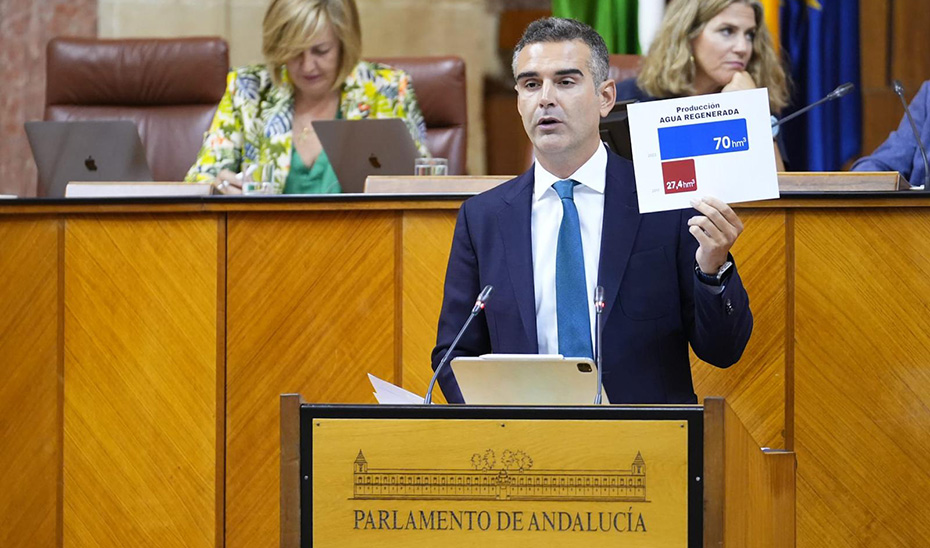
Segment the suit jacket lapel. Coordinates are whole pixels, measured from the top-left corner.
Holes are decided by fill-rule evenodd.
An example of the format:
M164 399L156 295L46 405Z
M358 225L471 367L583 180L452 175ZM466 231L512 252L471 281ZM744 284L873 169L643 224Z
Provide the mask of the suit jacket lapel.
M631 253L641 218L636 200L635 183L631 172L627 177L621 176L623 170L620 158L613 153L609 153L606 175L605 197L601 249L599 264L598 283L605 288L605 301L604 322L608 319L617 300L620 283Z
M506 263L526 338L531 344L533 351L538 351L538 343L536 334L535 291L533 269L531 226L531 216L534 178L532 168L518 178L511 190L503 198L504 204L498 213L498 222L504 246Z

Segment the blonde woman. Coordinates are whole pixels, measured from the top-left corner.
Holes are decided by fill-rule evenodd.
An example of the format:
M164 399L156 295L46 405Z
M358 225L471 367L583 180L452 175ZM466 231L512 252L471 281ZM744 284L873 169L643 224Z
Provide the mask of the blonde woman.
M762 5L756 0L676 0L671 2L637 78L623 81L618 84L618 100L648 100L706 94L763 87L768 89L770 108L773 114L781 111L788 102L787 79L764 22ZM780 170L784 169L778 147L776 147L776 160Z
M428 156L425 146L425 125L408 75L397 69L360 60L361 40L358 13L354 0L272 0L263 20L263 53L266 64L239 68L230 72L226 91L196 160L185 179L192 182L213 182L219 192L230 194L240 193L244 174L269 179L277 193L311 194L341 192L340 185L311 125L311 121L331 119L403 118L422 155Z

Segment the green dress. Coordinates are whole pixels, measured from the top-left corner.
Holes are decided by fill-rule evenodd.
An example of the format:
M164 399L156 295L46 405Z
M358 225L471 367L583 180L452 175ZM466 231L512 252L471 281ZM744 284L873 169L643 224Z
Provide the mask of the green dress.
M325 151L321 151L311 167L306 166L295 148L292 148L291 162L283 193L288 194L324 194L341 193L341 187L334 171L331 166Z
M285 181L283 194L326 194L341 193L341 186L324 150L321 150L312 166L306 166L296 149L292 144L290 170ZM337 107L335 119L343 119L342 109Z

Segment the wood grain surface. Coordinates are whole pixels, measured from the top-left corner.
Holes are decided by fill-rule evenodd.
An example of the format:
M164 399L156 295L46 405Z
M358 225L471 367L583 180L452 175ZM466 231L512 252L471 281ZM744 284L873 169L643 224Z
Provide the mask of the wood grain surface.
M64 478L63 505L64 546L100 546L205 547L215 545L216 509L216 426L217 216L207 215L197 217L136 215L74 218L67 221L65 240Z
M600 420L459 418L454 420L418 418L314 418L308 435L312 437L312 545L316 548L403 548L438 545L450 548L494 547L625 548L666 548L687 546L689 505L688 494L689 422L679 419L659 419L645 410L634 421L602 415ZM405 517L422 513L437 519L408 528ZM380 511L398 514L397 526L378 523ZM367 476L360 485L354 472L359 455L365 460L360 472ZM633 479L635 460L643 459L643 475ZM475 515L485 513L488 525L480 526ZM618 518L618 511L632 514L632 518ZM374 516L371 522L361 518L360 513ZM553 523L546 525L546 515L553 517Z
M309 402L375 403L366 372L393 382L395 365L395 215L391 212L336 212L321 213L231 214L228 221L227 374L227 466L226 547L275 547L279 541L279 394L299 393Z
M279 540L278 395L291 391L317 402L373 402L367 371L421 393L425 389L456 202L431 199L362 202L175 204L0 205L0 296L0 479L0 546L49 546L60 540L65 546L185 545L274 546ZM756 316L754 333L742 361L725 371L694 363L695 388L699 396L725 395L757 445L795 448L798 455L798 546L930 546L930 467L926 458L930 425L930 339L927 335L930 211L928 198L835 198L781 200L738 207L747 228L733 250ZM58 340L59 309L63 311L63 337Z
M930 219L925 211L855 210L846 212L824 211L797 213L796 386L796 448L798 456L798 546L874 547L930 547L930 435L930 337L927 326L930 297L926 282L930 276Z
M720 369L700 361L692 354L692 371L696 392L701 400L708 396L722 396L742 420L759 446L785 448L785 380L786 254L785 211L751 210L738 211L745 227L732 252L749 297L754 319L753 333L741 360L730 368Z
M430 366L432 349L436 341L436 333L443 294L443 285L457 212L436 211L403 216L403 259L402 276L403 342L402 375L403 387L419 395L425 395L432 373ZM433 402L446 402L437 383L434 389Z
M790 452L763 452L730 406L722 398L707 398L704 403L705 485L704 545L710 547L718 546L748 548L785 548L795 546L795 496L794 481L795 455Z
M25 218L0 222L0 517L0 547L40 548L59 546L58 493L61 470L61 424L59 388L59 230L61 221L50 218Z

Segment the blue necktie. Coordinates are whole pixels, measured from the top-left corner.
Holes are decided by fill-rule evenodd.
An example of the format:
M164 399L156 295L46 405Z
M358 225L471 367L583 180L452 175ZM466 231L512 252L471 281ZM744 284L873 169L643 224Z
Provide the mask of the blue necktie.
M572 180L561 180L552 185L560 197L563 209L563 215L558 237L556 264L556 288L558 341L559 353L568 357L593 357L582 243L578 213L573 198L573 187L578 183Z

